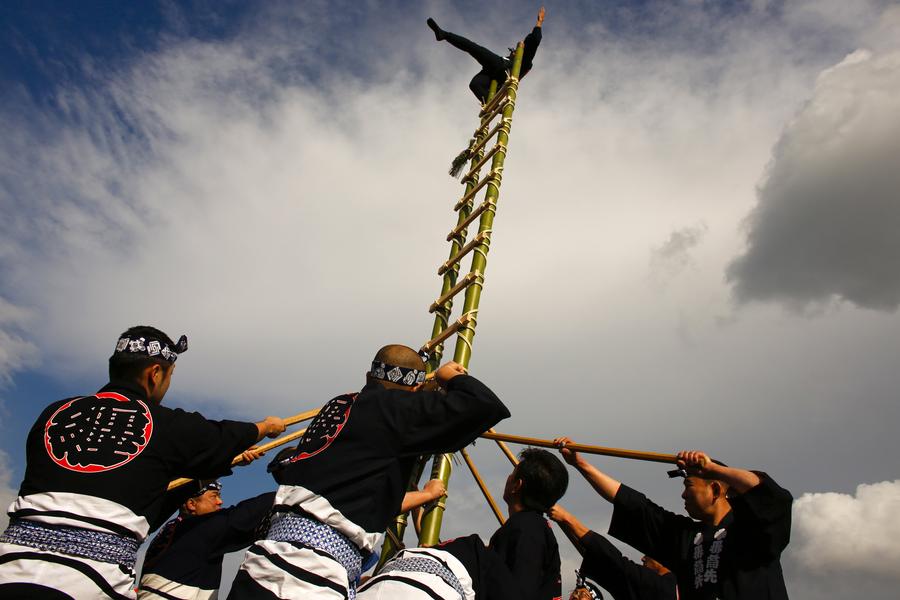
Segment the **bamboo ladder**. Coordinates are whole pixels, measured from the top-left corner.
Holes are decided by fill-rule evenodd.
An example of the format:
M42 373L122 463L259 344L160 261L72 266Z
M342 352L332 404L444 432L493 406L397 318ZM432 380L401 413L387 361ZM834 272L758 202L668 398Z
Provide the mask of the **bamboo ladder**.
M457 214L457 222L446 238L450 245L449 257L436 272L442 277L441 294L428 310L435 315L431 339L422 346L422 354L428 354L427 369L430 373L438 367L444 352L444 343L455 334L456 340L453 360L466 368L469 364L492 232L517 95L524 45L520 42L517 46L509 76L498 89L498 81L492 82L488 99L479 114L479 123L469 147L469 169L463 177L464 193L453 209ZM419 545L438 543L446 499L442 498L426 510L419 535ZM381 565L398 551L406 528L407 515L399 515L389 528L381 554ZM452 469L451 454L434 456L431 478L438 478L448 485ZM454 298L465 291L461 315L456 320L450 321ZM429 457L423 457L414 470L409 489L417 485ZM459 278L461 262L471 254L471 264L467 273ZM478 233L467 242L468 228L478 220ZM463 456L478 481L477 470L464 450ZM495 513L502 522L502 517L493 500L489 499ZM484 191L482 202L476 206L474 198ZM489 170L482 172L489 163Z

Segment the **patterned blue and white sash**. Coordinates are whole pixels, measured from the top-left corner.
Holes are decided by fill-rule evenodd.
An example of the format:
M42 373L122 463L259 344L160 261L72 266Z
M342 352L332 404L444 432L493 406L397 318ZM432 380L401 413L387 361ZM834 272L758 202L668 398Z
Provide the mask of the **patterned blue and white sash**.
M136 539L111 533L69 526L50 524L25 519L13 518L4 532L0 536L0 542L14 544L107 563L121 565L133 570L140 542Z
M350 597L355 598L355 589L361 577L363 557L359 548L355 545L344 535L331 527L316 520L292 513L278 512L272 516L269 530L266 539L278 542L299 543L323 551L332 557L346 569L350 586Z
M444 564L426 554L416 556L405 556L394 559L387 563L379 573L380 574L392 572L420 572L434 575L442 579L446 584L454 589L460 596L461 600L465 600L466 596L462 585L456 575Z

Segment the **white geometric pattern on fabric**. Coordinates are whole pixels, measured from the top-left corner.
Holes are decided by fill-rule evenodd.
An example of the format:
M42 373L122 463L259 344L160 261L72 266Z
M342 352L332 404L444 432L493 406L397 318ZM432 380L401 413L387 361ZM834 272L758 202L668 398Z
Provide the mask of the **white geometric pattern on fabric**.
M466 595L459 580L452 571L442 564L431 557L424 557L404 556L404 557L392 560L385 565L379 574L394 572L419 572L431 574L439 577L459 594L461 600L466 600Z
M346 569L351 588L354 589L360 578L362 569L362 553L348 538L330 527L312 519L289 513L277 513L272 518L270 528L266 538L273 541L299 543L318 549L330 555Z
M130 569L134 568L138 548L140 544L136 539L110 533L69 526L42 524L37 522L13 518L6 530L0 536L0 543L9 543L41 550L113 564L122 565Z

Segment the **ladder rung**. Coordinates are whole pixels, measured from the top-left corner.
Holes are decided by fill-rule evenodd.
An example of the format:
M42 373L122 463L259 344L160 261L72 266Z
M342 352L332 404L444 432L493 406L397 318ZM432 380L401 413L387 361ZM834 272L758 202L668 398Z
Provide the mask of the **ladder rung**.
M497 175L496 173L492 171L474 187L460 199L454 208L454 211L459 211L464 206L486 185L491 182L493 182Z
M420 351L430 355L436 347L461 329L467 326L474 319L469 313L465 313L460 318L423 346Z
M501 87L497 91L492 99L487 103L484 106L478 116L482 117L489 112L493 111L496 106L503 102L503 100L507 98L507 92L509 88L512 77L508 77Z
M489 238L489 231L483 231L467 244L455 255L446 261L438 270L438 275L442 275L448 271L453 265L461 260L464 256L470 252L477 246Z
M429 308L429 313L433 313L443 307L447 301L451 299L474 282L475 280L479 278L479 274L475 272L470 272L459 282L446 293L436 300Z
M502 113L508 102L507 100L500 103L500 104L483 115L483 117L480 122L479 127L476 132L481 130L487 127L496 117Z
M461 233L490 206L492 209L496 209L496 202L491 202L486 200L471 212L468 217L453 230L448 235L446 239L450 241Z
M507 119L502 120L489 132L474 146L470 150L470 155L475 155L503 126L506 120Z
M504 147L498 143L493 146L470 170L462 179L462 181L466 181L470 179L481 170L485 163Z

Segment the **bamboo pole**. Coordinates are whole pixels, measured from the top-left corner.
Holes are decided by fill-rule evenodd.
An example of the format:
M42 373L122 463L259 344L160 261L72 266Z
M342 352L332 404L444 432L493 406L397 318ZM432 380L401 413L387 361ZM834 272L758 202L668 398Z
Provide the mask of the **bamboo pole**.
M431 339L436 337L447 327L452 309L452 296L440 307L433 311L435 315ZM456 264L443 273L442 287L440 297L444 297L456 284L460 266ZM451 259L464 247L467 234L467 229L463 226L452 239L449 254ZM436 348L432 349L428 363L428 371L434 371L440 363L443 352L443 344L439 344ZM457 225L458 229L467 219L472 209L473 203L471 199L459 207ZM478 185L478 177L467 179L463 196L464 198ZM474 164L484 156L484 146L483 143L471 159L470 164ZM486 128L481 128L474 143L477 144L488 135ZM492 81L490 95L496 90L496 83Z
M439 544L441 522L446 504L446 496L442 496L427 510L422 521L419 539L419 546ZM440 479L447 488L452 469L451 454L443 454L435 456L430 479Z
M305 434L306 429L302 429L257 447L256 450L264 454L266 452L301 437ZM180 478L169 482L167 491L180 487L194 480L193 478ZM231 461L231 466L237 466L241 464L243 459L242 455L238 455Z
M511 463L514 467L518 465L519 461L515 455L502 440L494 440L495 442ZM494 429L492 428L488 430L488 433L496 433Z
M460 264L456 263L442 274L442 289L438 300L429 309L435 316L430 340L436 340L448 327L455 293L450 293L457 285ZM465 246L467 234L466 222L474 205L472 198L465 199L479 187L478 177L466 179L463 200L455 208L457 212L457 224L454 235L448 240L451 244L448 258L454 257ZM424 348L429 356L426 366L428 380L433 377L433 371L439 366L443 353L443 339L432 347ZM484 140L491 134L483 124L477 131L474 142L477 148L470 160L470 165L474 164L484 156ZM380 560L376 568L376 573L400 548L389 536L383 542ZM395 537L402 541L407 526L408 518L407 513L396 516L395 522L391 525ZM422 457L417 462L408 489L414 489L420 478L428 457ZM495 94L497 84L493 80L489 92L489 100ZM422 535L418 526L417 534Z
M403 546L402 542L408 522L408 513L401 513L396 516L394 522L387 527L393 535L387 535L382 545L382 552L374 572L378 573L384 564L394 556ZM411 474L407 487L407 491L414 491L418 489L418 483L424 470L426 459L423 458L418 460Z
M677 463L677 455L645 451L640 451L616 448L596 446L572 443L564 446L572 451L655 462L666 463ZM548 448L561 448L550 440L505 434L493 431L484 432L480 437L497 441L503 441L518 444Z
M314 418L321 410L317 408L312 410L301 413L284 419L285 425L289 426Z
M484 202L492 206L482 213L479 223L479 236L482 240L473 253L471 271L484 276L487 264L487 255L490 245L490 239L496 204L499 197L500 178L503 170L511 123L517 92L517 83L525 45L520 42L517 46L510 75L507 81L506 93L509 99L506 103L502 112L504 125L498 133L495 144L503 149L493 155L490 171L497 176L488 184ZM467 366L471 355L471 346L476 324L473 320L465 329L461 329L457 336L454 360L463 366ZM470 286L466 290L462 313L476 315L478 309L482 286Z
M502 112L504 125L497 134L496 144L504 149L494 153L489 176L491 180L487 185L484 203L489 205L488 209L482 212L479 223L479 232L477 237L482 240L474 250L470 271L483 278L486 266L486 260L496 203L499 196L499 188L513 112L515 105L517 84L525 46L520 41L517 46L509 78L506 83L506 101ZM468 316L469 320L464 327L459 328L453 360L467 369L471 355L471 345L476 325L475 318L478 308L482 285L470 285L466 290L461 318ZM420 546L439 544L439 540L445 501L443 497L436 505L427 510L423 518L422 529L419 539ZM449 455L435 456L431 477L439 476L448 490L452 468ZM492 83L492 90L496 90L495 83ZM489 104L494 98L488 98Z
M490 493L479 472L466 449L461 449L462 456L481 491L501 526L505 523L505 519L498 505Z

